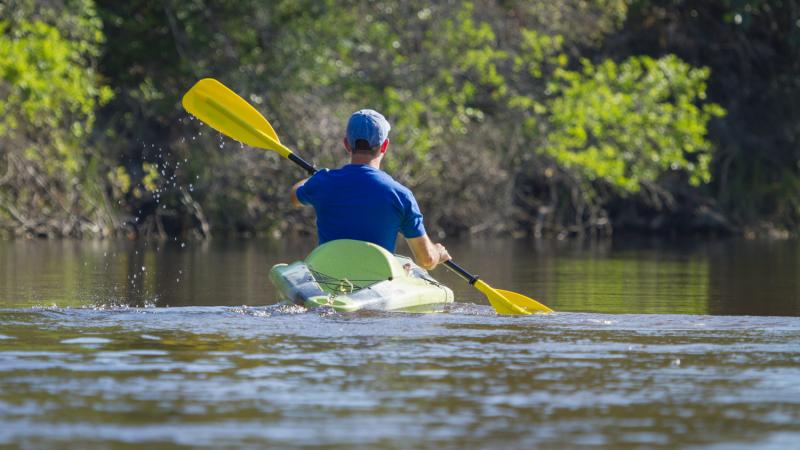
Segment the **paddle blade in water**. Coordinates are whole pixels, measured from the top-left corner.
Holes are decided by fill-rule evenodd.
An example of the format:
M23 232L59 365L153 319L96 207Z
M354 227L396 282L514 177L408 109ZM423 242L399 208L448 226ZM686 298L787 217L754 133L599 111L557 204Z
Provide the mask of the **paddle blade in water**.
M292 154L291 150L281 144L277 135L269 122L250 104L234 92L215 79L207 78L199 81L185 94L182 100L183 107L190 113L208 125L220 132L238 141L251 146L275 151L287 158Z
M499 291L493 288L481 280L479 279L472 285L483 293L487 298L492 306L498 314L507 315L525 315L533 313L515 304Z
M554 311L545 305L544 305L533 299L518 293L500 289L496 289L497 292L501 294L511 303L522 308L530 313L549 313Z
M471 274L453 261L449 260L444 263L445 267L451 270L466 280L486 296L492 306L498 314L511 315L524 315L536 313L546 313L553 312L550 308L526 296L510 291L501 290L493 288L477 277Z

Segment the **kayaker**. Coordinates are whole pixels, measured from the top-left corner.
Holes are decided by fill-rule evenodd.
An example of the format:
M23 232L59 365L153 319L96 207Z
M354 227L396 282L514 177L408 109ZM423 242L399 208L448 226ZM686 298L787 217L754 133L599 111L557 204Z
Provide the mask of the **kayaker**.
M305 205L313 206L316 213L319 244L338 239L352 239L372 242L394 253L398 231L405 237L417 263L428 270L445 261L451 259L445 247L439 243L433 243L426 233L421 212L412 191L396 181L379 167L390 142L388 136L390 125L383 115L371 109L365 109L353 113L349 119L343 144L350 157L350 163L338 169L324 169L294 185L291 192L292 203L298 206Z

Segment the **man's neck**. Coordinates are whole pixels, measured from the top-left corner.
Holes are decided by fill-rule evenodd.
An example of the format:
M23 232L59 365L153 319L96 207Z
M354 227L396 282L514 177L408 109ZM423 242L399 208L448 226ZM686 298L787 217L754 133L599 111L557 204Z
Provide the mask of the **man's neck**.
M367 165L376 169L380 169L380 166L382 158L382 154L374 156L368 154L358 153L351 153L351 164Z

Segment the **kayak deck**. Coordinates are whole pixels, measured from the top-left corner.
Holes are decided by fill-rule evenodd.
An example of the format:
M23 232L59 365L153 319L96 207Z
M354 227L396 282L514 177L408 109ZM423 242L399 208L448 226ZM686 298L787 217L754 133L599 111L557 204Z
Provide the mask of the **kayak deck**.
M438 282L409 258L392 254L381 247L367 242L351 240L337 240L323 244L313 251L305 260L289 264L277 264L270 270L270 278L283 300L311 308L326 306L341 312L349 312L361 310L371 310L424 313L441 311L447 303L452 303L454 298L452 290Z

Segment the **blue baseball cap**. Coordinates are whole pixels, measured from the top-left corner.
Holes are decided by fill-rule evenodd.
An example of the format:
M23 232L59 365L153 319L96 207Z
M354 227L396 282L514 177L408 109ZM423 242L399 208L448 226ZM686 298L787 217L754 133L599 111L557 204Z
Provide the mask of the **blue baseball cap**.
M369 109L363 109L352 114L347 125L346 137L351 148L355 148L355 142L360 139L366 140L371 148L382 145L386 140L391 127L385 117L376 111Z

